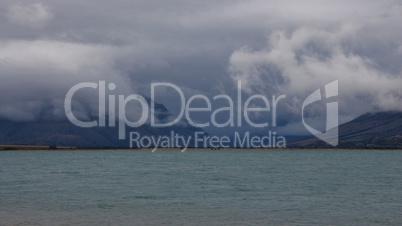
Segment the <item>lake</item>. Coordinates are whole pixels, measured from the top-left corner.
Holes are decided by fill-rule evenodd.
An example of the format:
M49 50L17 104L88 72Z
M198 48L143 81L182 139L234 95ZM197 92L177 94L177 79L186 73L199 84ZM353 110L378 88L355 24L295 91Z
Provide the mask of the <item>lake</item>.
M109 151L0 151L0 225L215 225L402 225L402 151L350 150L327 151L323 150L245 151L155 151Z

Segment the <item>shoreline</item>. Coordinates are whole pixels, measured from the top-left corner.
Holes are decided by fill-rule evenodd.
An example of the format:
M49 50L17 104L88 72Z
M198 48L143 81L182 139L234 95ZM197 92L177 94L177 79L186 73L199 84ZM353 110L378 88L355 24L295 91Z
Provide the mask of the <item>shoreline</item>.
M300 147L278 148L220 148L190 147L184 150L183 148L178 147L176 148L159 148L154 151L192 151L196 150L203 151L293 151L307 150L316 151L329 151L366 150L392 150L397 151L402 150L402 148L398 147L376 147L354 148L344 148L340 147L332 148L312 148ZM101 151L120 151L124 150L129 151L153 151L155 148L140 148L118 147L84 147L62 146L33 145L0 145L0 152L3 151Z

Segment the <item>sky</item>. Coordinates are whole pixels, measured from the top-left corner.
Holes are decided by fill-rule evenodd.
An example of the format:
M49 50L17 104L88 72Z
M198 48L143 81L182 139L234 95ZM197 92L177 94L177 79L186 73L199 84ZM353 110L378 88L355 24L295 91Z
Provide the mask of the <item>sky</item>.
M247 96L258 94L268 96L286 94L286 99L277 113L283 122L282 131L298 133L296 128L300 123L301 107L304 99L311 93L338 78L339 84L339 105L340 121L345 122L367 112L402 110L402 14L402 1L387 0L383 1L320 1L316 0L296 1L259 0L241 1L232 0L214 1L180 1L126 0L106 1L102 0L70 1L50 0L37 1L27 0L1 0L0 8L0 117L20 121L30 121L42 118L61 118L65 115L63 106L65 95L72 86L81 82L97 82L101 80L116 83L118 93L126 95L140 93L149 96L150 84L154 82L170 82L180 87L187 96L201 94L210 97L221 94L236 96L237 81L242 81L242 92ZM77 107L82 115L95 115L97 110L96 93L80 94ZM165 105L172 113L177 114L179 101L167 91L160 91L156 101ZM318 107L309 109L311 115L320 115L324 109ZM199 121L204 121L206 116L200 115Z

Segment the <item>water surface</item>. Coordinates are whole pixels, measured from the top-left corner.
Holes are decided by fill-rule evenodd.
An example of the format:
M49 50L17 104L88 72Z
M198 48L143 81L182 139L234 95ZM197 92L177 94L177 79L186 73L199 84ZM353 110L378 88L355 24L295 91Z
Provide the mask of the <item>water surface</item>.
M189 151L182 153L178 151L158 151L153 153L149 151L44 151L0 152L0 225L158 225L162 224L185 225L377 225L402 225L402 151L312 151Z

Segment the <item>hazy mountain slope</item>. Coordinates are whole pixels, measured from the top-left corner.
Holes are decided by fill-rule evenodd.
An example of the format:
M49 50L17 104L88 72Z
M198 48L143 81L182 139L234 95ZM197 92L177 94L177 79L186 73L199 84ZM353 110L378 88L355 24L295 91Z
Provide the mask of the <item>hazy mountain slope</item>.
M0 144L37 145L62 146L97 147L126 147L130 146L128 136L129 132L137 132L144 136L153 136L170 135L171 130L185 137L193 136L195 131L204 131L200 129L192 127L185 122L179 123L179 125L163 128L152 127L146 124L137 128L126 128L126 140L118 140L118 127L105 127L81 128L74 125L66 119L64 120L41 119L33 122L16 122L4 119L0 119ZM163 122L167 120L171 115L164 105L160 104L155 104L156 116L158 120Z
M365 114L349 122L339 126L339 143L338 147L353 148L402 148L402 112L380 112L376 113L371 113ZM292 143L291 146L296 147L331 147L316 138L311 138L298 142Z

